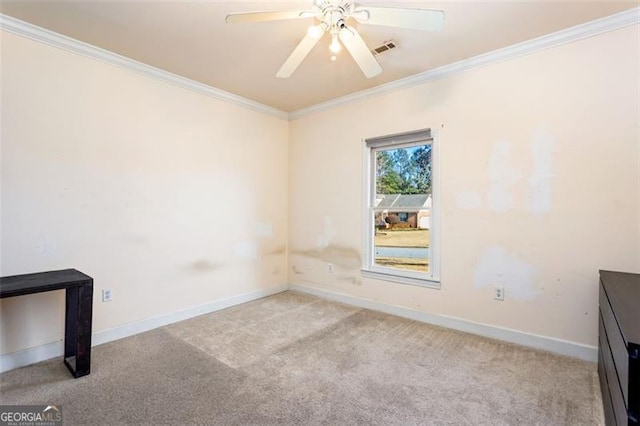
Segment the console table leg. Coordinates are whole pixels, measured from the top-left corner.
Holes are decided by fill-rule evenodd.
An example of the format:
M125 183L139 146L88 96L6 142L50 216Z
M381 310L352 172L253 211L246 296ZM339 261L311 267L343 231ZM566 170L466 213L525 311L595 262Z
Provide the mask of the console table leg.
M90 374L91 342L92 308L93 290L92 283L90 284L66 289L65 341L65 349L64 360L65 364L71 372L76 378Z
M65 331L64 348L65 346L64 357L66 363L68 358L76 358L77 338L77 325L79 301L78 298L79 290L77 286L66 289L65 327ZM75 364L73 368L75 371Z

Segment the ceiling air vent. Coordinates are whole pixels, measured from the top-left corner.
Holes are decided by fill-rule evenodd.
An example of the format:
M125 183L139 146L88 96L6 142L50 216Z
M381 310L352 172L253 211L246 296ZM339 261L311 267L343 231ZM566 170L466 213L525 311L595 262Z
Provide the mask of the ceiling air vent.
M382 45L375 48L371 50L372 54L375 56L377 56L389 50L393 49L397 47L395 42L392 40L385 42Z

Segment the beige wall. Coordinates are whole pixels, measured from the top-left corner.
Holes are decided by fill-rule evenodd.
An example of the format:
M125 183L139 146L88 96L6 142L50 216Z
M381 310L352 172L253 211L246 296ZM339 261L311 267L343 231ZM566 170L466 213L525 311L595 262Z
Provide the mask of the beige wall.
M598 268L640 272L638 132L639 119L639 34L637 25L505 62L488 66L412 88L353 103L293 121L290 127L290 263L289 282L432 313L446 315L589 345L597 345L597 294ZM362 235L362 139L426 127L442 128L441 151L441 230L442 234L441 291L361 278L359 271ZM506 301L493 301L493 283L505 285ZM326 262L334 262L334 273L327 273Z
M286 284L288 122L209 98L138 74L2 32L2 206L1 275L75 267L95 279L94 332L177 311L235 295ZM64 301L62 291L2 300L0 304L1 352L8 353L59 340L63 334ZM114 301L103 304L99 294L104 287L112 288Z
M2 33L2 112L1 275L74 267L95 277L94 332L288 282L304 284L431 313L437 313L591 345L596 345L597 269L640 271L640 161L638 25L390 94L336 108L289 123L22 38ZM442 290L433 290L360 278L363 138L428 127L442 127ZM4 354L60 340L64 315L61 291L0 301L0 352ZM491 284L499 280L506 287L506 301L493 302ZM113 290L114 301L102 304L99 291L107 286ZM334 264L334 273L326 273L326 261ZM291 254L287 273L287 244Z

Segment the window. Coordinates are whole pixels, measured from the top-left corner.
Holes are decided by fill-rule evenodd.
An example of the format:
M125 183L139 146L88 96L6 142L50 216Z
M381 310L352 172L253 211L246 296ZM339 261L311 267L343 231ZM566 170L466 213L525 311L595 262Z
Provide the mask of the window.
M363 275L388 281L439 288L438 263L437 194L437 147L435 131L429 129L416 131L365 140L365 188L366 200Z

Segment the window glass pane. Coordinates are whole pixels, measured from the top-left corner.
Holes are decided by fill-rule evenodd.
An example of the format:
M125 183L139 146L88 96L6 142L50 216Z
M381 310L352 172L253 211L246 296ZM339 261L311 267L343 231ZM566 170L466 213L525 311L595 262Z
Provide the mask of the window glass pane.
M375 156L375 199L372 204L374 227L374 265L418 272L429 272L429 238L432 201L431 157L432 144L425 144L406 148L372 150Z

